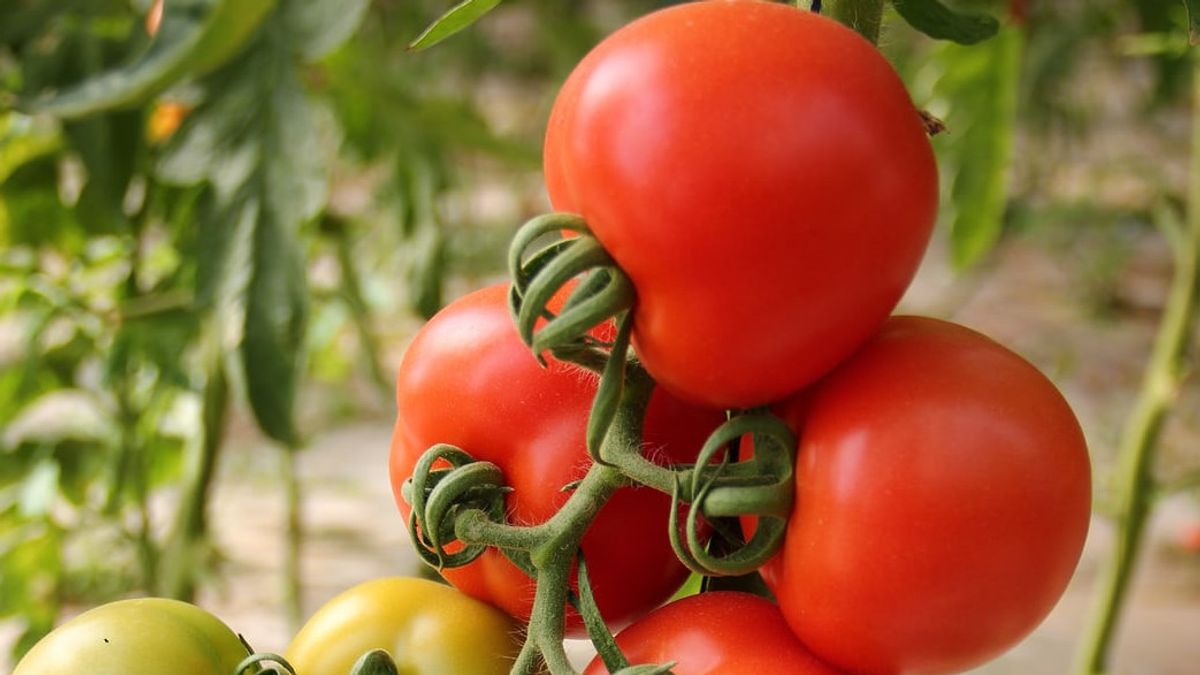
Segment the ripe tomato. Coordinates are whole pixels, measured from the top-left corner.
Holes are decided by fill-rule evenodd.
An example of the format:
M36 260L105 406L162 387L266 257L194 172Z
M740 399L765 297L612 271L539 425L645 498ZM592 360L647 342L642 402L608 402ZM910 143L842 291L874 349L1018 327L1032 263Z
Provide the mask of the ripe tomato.
M835 21L780 3L723 0L676 5L648 15L614 32L585 57L564 84L550 115L543 164L551 200L556 209L580 213L638 290L633 342L650 374L675 395L716 407L749 407L779 400L826 373L872 334L893 309L919 264L931 231L937 204L937 168L920 118L897 74L871 44Z
M180 675L228 675L248 654L235 633L217 618L199 607L179 601L159 598L146 598L112 602L89 610L61 625L37 643L18 663L13 675L130 675L168 673Z
M525 525L539 524L555 514L570 495L561 488L584 475L590 464L585 447L585 427L596 386L596 377L581 368L549 359L549 368L541 369L518 336L506 304L506 285L496 285L465 296L447 306L419 332L404 356L397 378L398 417L391 447L390 474L398 506L406 519L411 511L399 492L424 450L437 443L455 444L476 458L498 464L514 491L506 497L510 521ZM607 502L582 542L599 608L610 623L622 624L668 598L687 574L668 544L669 497L649 488L622 488ZM722 413L688 407L660 391L652 397L645 424L645 444L663 461L682 462L694 459L708 433L724 420ZM528 618L534 595L534 583L495 549L468 565L442 573L450 582L469 595L495 605L521 620ZM568 628L577 635L583 624L572 612Z
M520 649L519 628L507 615L492 607L468 597L448 586L419 578L385 578L362 583L340 594L321 607L305 624L289 645L284 656L300 675L346 675L361 655L373 649L385 649L392 655L400 672L412 675L507 675Z
M795 503L781 551L762 570L796 636L825 661L856 673L944 673L962 671L999 655L1037 626L1061 596L1078 561L1090 521L1090 467L1084 437L1070 408L1051 382L1026 361L991 340L962 326L927 318L892 317L869 343L803 396L783 404L780 411L799 434Z
M704 593L679 600L657 609L624 630L615 639L631 664L656 664L676 662L671 672L678 675L838 675L838 671L824 664L811 654L789 629L778 607L767 600L751 594L724 591ZM597 656L585 670L585 675L607 675L608 671Z

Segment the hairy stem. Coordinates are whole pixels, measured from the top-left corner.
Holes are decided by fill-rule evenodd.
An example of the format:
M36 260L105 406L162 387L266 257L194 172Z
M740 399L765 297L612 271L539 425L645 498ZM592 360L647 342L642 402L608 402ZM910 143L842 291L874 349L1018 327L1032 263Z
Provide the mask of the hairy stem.
M1184 358L1193 333L1200 280L1200 111L1200 60L1194 66L1193 146L1188 198L1188 211L1185 232L1167 229L1175 257L1174 277L1151 357L1145 372L1139 397L1127 422L1119 448L1118 467L1118 537L1112 556L1106 563L1090 627L1076 662L1076 674L1097 675L1107 672L1113 637L1140 549L1146 520L1151 510L1155 492L1152 471L1154 458L1164 420L1176 402Z

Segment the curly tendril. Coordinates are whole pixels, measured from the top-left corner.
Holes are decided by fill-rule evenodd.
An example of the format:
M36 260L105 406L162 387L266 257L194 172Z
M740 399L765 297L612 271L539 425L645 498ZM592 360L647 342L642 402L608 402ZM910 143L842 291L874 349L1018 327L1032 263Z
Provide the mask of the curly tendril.
M455 527L458 516L472 510L479 511L487 520L503 523L505 513L504 494L512 489L504 485L502 472L495 464L476 460L463 450L449 444L439 444L431 447L422 455L416 466L412 477L405 482L401 492L412 508L408 523L409 532L419 556L428 564L438 569L464 566L479 557L488 547L482 543L465 543L461 550L451 553L445 547L456 540ZM439 463L448 464L450 468L433 468Z
M620 400L627 367L639 367L630 356L632 325L631 309L636 297L632 284L603 247L592 235L584 219L572 214L552 213L535 217L520 228L509 250L508 264L513 282L509 295L509 305L521 337L544 367L544 353L548 351L561 360L572 362L601 373L601 378L588 422L586 439L588 451L594 462L609 465L600 458L600 448L613 421ZM589 334L590 329L613 317L617 323L617 333L613 343L606 343ZM547 308L554 296L574 278L581 278L557 314ZM551 234L561 235L564 231L574 233L574 237L558 239L534 251L536 242Z
M673 488L669 527L670 543L680 561L693 571L706 576L729 576L746 574L758 568L776 552L781 544L793 498L793 467L796 437L782 420L764 411L732 417L710 435L691 470L677 475ZM757 528L748 542L723 555L712 555L707 550L702 535L701 518L752 516L758 516ZM749 434L754 439L754 456L747 460L730 463L728 455L729 444ZM678 525L682 501L690 501L682 528ZM720 463L712 464L720 454Z

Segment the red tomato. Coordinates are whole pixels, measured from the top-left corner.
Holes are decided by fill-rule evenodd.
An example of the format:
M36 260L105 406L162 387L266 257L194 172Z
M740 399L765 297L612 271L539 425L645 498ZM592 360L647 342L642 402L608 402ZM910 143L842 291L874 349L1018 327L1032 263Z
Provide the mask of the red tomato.
M781 552L762 569L792 629L806 645L827 662L856 673L946 673L964 670L998 656L1037 626L1061 596L1077 564L1090 520L1090 467L1084 437L1070 408L1051 382L1026 361L986 337L961 326L928 318L894 317L861 350L799 399L784 404L779 410L799 434L795 503Z
M927 245L937 206L937 168L920 118L895 71L871 44L837 22L784 4L753 1L710 1L672 6L639 19L606 38L576 67L556 99L546 138L544 165L550 198L556 209L579 213L637 287L634 344L651 375L675 395L716 407L749 407L782 399L830 370L879 328L909 283Z
M581 368L549 359L549 368L541 369L519 338L506 306L506 285L497 285L465 296L446 307L421 330L407 350L399 370L397 388L399 414L391 447L390 472L398 506L406 519L411 511L399 493L423 451L435 443L453 443L476 458L498 464L514 491L506 497L509 517L513 523L529 525L543 522L556 513L569 496L561 487L584 476L591 463L585 450L585 427L598 378ZM671 551L668 538L669 497L651 488L623 488L609 500L584 537L583 547L598 604L606 620L619 626L659 604L677 588L687 573ZM644 438L658 460L680 462L693 460L709 432L723 421L723 413L689 407L661 391L654 394L647 413ZM492 604L521 619L528 618L534 595L534 583L495 549L469 565L444 571L444 576L464 593ZM572 613L569 628L577 635L583 624Z
M671 672L678 675L838 675L838 671L822 663L809 652L789 629L777 606L762 598L745 593L727 591L705 593L688 597L659 608L636 622L617 636L617 643L631 664L658 664L675 661ZM586 670L584 675L607 675L609 671L597 656Z

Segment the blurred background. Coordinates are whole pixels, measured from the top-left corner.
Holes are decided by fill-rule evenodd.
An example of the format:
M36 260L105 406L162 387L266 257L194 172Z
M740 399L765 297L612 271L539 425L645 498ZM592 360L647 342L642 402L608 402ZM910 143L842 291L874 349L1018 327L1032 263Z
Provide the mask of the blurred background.
M668 3L645 0L511 0L451 40L423 52L406 51L407 43L450 5L442 0L226 0L168 3L161 24L147 21L151 0L5 0L0 9L0 672L61 618L116 597L148 593L195 599L264 650L281 651L301 618L339 591L368 578L419 573L383 472L394 414L391 378L411 334L447 300L502 277L506 242L524 220L548 209L540 168L541 133L559 83L593 43L631 18ZM1116 458L1143 381L1187 239L1189 168L1192 158L1192 66L1185 3L1162 0L981 1L956 3L1000 18L1000 34L972 47L932 41L888 13L881 46L909 84L915 103L947 124L935 139L943 181L941 218L928 257L900 310L953 319L987 333L1037 364L1061 387L1084 424L1095 466L1096 514L1084 559L1064 600L1034 636L982 673L1065 673L1085 630L1099 571L1118 539L1112 518L1121 507ZM1157 404L1166 420L1149 473L1155 506L1116 641L1114 672L1170 675L1200 673L1200 386L1184 375ZM1186 330L1168 362L1184 365L1200 341Z

